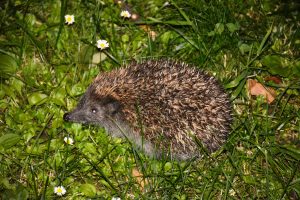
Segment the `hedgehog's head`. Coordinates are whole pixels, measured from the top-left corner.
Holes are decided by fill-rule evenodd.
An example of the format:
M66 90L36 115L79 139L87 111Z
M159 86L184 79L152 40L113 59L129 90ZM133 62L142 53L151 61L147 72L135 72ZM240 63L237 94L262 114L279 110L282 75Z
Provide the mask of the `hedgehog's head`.
M81 123L86 124L94 124L106 127L107 123L112 120L117 119L120 114L121 105L117 99L111 95L100 96L99 94L95 93L95 91L91 86L83 96L74 110L68 113L64 114L64 119L65 121Z

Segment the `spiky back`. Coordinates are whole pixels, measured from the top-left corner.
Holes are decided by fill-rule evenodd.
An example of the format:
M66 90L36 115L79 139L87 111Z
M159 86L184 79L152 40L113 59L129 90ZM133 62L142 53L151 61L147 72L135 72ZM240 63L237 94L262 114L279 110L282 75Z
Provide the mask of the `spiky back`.
M98 75L93 84L95 94L100 98L109 96L117 100L121 103L122 107L121 111L124 118L136 131L140 131L144 136L145 140L150 141L159 148L164 149L169 148L176 156L196 155L197 153L194 135L204 144L209 151L215 151L226 139L229 131L229 127L231 120L231 107L228 96L219 84L216 79L197 69L184 63L167 60L151 60L143 63L132 63L126 67Z

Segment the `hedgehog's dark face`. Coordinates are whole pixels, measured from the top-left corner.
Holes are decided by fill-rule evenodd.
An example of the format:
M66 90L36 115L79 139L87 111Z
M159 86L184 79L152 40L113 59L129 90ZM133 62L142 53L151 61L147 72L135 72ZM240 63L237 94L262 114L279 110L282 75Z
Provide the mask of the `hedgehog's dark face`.
M86 124L94 124L102 126L106 128L107 124L111 121L116 119L118 116L121 107L119 102L116 100L110 97L96 98L98 97L94 94L93 94L88 90L81 99L78 104L76 108L71 112L64 115L64 119L65 121L76 122Z

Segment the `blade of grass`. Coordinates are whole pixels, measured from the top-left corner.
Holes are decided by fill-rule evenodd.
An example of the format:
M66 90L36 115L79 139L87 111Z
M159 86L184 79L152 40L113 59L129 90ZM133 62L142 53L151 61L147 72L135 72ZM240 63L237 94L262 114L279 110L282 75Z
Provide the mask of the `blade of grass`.
M33 167L31 164L29 167L31 175L31 181L33 184L33 188L35 196L35 199L38 199L38 191L36 181L36 176L34 172Z
M197 30L194 24L189 18L187 14L179 7L177 5L175 2L175 1L172 0L171 3L171 4L175 6L176 8L187 22L189 23L187 24L190 24L195 32L197 32Z
M269 29L261 42L256 54L258 57L263 51L267 41L269 38L272 32L273 28L273 23Z
M297 174L299 167L300 169L300 161L299 159L297 163L296 164L296 168L295 166L293 172L291 176L285 185L285 186L280 199L284 199L284 198L286 195L287 191L293 180L296 175L296 172Z
M61 4L60 17L59 29L57 35L55 45L56 47L58 44L59 39L62 32L62 30L64 26L64 18L66 11L67 0L61 0Z
M40 57L43 62L48 62L48 60L46 58L45 54L39 41L36 40L34 36L29 29L26 28L22 23L17 21L16 23L26 34L37 49L39 53Z
M93 162L84 154L82 152L81 156L82 155L93 168L93 169L97 171L104 180L108 183L111 188L112 189L116 192L118 191L117 189L112 183L109 179L99 167Z
M150 21L140 20L142 21L133 22L137 25L151 25L162 24L176 26L191 26L191 24L189 22L185 21L174 20L170 20L162 21L152 17L148 17L146 18ZM131 23L127 22L129 23L124 23L130 25Z

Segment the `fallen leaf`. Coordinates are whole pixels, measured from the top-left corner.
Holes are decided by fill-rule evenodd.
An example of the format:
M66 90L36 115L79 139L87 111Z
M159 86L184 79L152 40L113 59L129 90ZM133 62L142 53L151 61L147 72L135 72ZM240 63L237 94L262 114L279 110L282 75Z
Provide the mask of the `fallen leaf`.
M132 173L132 177L134 177L137 181L140 187L140 190L143 191L144 189L145 184L147 184L147 179L146 181L143 177L143 175L137 168L133 168Z
M251 79L248 79L247 82L247 88L250 95L256 96L260 95L264 96L267 101L269 104L273 102L276 96L276 93L274 89L267 87L263 85L255 80Z
M140 25L139 27L143 30L148 33L152 40L155 40L157 36L157 33L155 31L151 30L151 27L147 25Z
M282 82L281 78L274 76L269 76L267 77L263 80L268 81L272 81L277 84L283 83Z
M140 28L146 32L150 32L151 30L150 26L148 25L139 25Z

